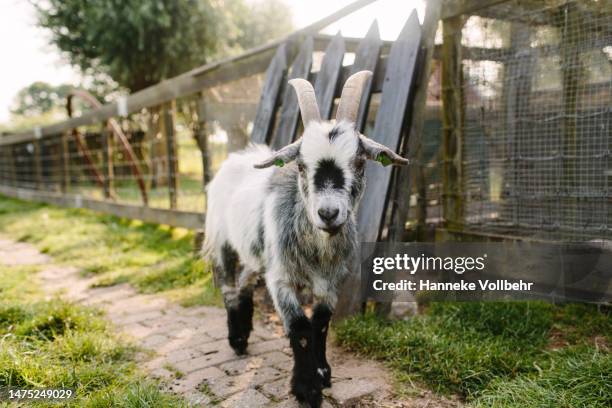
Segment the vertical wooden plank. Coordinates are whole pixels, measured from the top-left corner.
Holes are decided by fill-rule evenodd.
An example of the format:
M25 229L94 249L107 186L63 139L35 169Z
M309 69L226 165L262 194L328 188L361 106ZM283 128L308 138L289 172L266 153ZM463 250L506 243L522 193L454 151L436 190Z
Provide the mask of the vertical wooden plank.
M463 81L461 44L462 30L464 22L463 16L448 19L443 21L442 68L443 139L442 145L443 149L442 199L443 215L445 227L455 230L460 230L463 224L462 155L463 131Z
M432 71L432 63L435 44L435 37L440 17L442 6L442 0L428 0L423 23L420 49L421 55L419 67L415 81L415 92L413 104L409 106L410 124L408 136L408 143L404 143L401 153L413 161L410 165L399 168L396 187L397 195L396 209L389 233L389 241L403 241L405 226L410 209L411 181L411 173L413 174L417 185L417 195L418 217L417 228L423 228L426 217L426 190L424 172L422 160L422 137L425 119L428 86ZM417 231L418 235L423 231Z
M102 163L103 169L104 191L105 198L109 199L113 196L114 182L113 153L113 138L112 134L106 126L106 124L103 124L101 132L102 150L103 158Z
M170 209L177 209L177 203L178 185L177 176L178 164L176 144L175 125L175 119L174 115L175 109L175 101L163 105L164 127L167 156L167 168L168 188Z
M42 143L39 137L33 142L34 150L34 160L35 180L36 189L41 190L44 188L43 178L42 171Z
M391 47L382 92L380 108L377 114L375 127L371 138L397 151L400 145L402 130L405 121L406 107L411 97L421 36L421 27L415 10L409 17L398 38ZM360 207L358 217L360 242L373 242L377 241L382 223L388 195L392 169L370 161L366 166L366 176L368 181ZM343 316L360 310L363 299L361 299L361 277L359 273L352 273L344 286L337 307L337 315ZM359 271L360 256L356 256L353 271Z
M212 177L210 165L211 160L208 143L208 136L210 132L208 128L209 126L206 113L206 101L201 95L197 100L198 121L197 126L194 130L197 144L201 153L203 176L203 188L211 181Z
M382 43L379 32L378 24L375 19L363 40L360 43L355 53L355 59L351 70L351 74L364 70L371 70L374 74L379 59ZM356 123L356 128L363 132L367 119L367 115L371 96L371 90L372 78L370 78L365 86L363 95L361 100Z
M285 81L287 69L286 44L282 43L279 47L266 72L266 77L255 117L251 139L255 143L267 143L274 124L275 115L279 100L281 86Z
M62 134L61 139L61 155L60 153L61 161L61 189L62 193L67 193L70 183L70 178L69 165L70 161L69 152L69 132L71 131L67 131Z
M315 85L315 93L322 119L329 119L331 115L333 107L335 94L337 87L345 51L345 42L339 31L329 44L325 51L325 55L323 59L319 73L318 73Z
M398 150L406 113L406 108L412 92L421 35L421 29L416 12L413 12L406 23L398 38L391 48L383 87L380 107L376 118L376 122L372 139L393 149ZM381 225L385 204L384 197L387 197L391 171L391 167L382 167L379 163L369 162L366 168L366 175L369 180L376 180L376 183L369 182L360 207L359 219L360 231L360 237L363 242L373 242L377 240Z
M271 141L272 148L276 150L294 141L298 125L299 117L300 113L297 101L297 97L293 88L288 85L285 89L282 101L280 118L278 126L274 136ZM313 46L313 40L310 35L302 44L299 52L292 65L288 80L297 78L308 79L312 64Z
M8 145L8 154L10 174L11 185L17 188L19 183L18 178L17 163L16 158L18 154L16 150L17 150L15 145Z

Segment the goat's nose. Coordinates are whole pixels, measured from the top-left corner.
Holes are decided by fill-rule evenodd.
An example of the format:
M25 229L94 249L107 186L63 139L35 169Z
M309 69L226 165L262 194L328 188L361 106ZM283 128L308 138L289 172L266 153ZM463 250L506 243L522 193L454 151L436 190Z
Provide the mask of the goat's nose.
M318 214L323 221L327 223L330 223L334 221L337 217L339 213L339 209L337 208L321 208L318 210Z

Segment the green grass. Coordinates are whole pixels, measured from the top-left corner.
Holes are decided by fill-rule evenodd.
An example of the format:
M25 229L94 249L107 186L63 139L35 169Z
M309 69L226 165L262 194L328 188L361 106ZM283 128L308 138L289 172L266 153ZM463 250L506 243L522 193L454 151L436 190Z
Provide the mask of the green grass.
M611 379L612 366L608 347L612 338L612 318L609 313L598 312L595 307L580 305L557 306L534 302L510 303L432 303L425 313L407 321L386 322L372 315L349 319L339 324L335 330L337 341L343 346L384 361L395 370L400 387L416 383L425 385L440 393L454 393L476 406L519 407L539 407L568 406L603 407L612 404ZM550 404L556 398L563 398L567 405Z
M134 359L137 349L118 337L96 309L79 306L57 299L46 301L40 292L35 277L36 267L4 267L0 268L0 387L64 387L76 389L76 398L61 406L76 407L181 407L187 405L178 398L160 391L158 384L145 378L138 369ZM27 406L49 406L29 402Z
M0 197L0 231L17 240L33 243L43 252L53 256L55 262L68 264L81 268L84 274L97 276L97 285L103 286L126 282L145 293L162 293L184 305L207 304L220 305L220 296L213 286L211 271L207 264L196 256L193 249L193 235L186 230L122 219L112 216L102 215L86 210L67 209Z

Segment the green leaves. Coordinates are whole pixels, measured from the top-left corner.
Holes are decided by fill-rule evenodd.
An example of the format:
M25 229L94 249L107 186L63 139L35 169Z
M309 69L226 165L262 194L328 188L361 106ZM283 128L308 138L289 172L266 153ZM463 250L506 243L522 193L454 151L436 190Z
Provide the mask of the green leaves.
M287 6L278 0L261 0L250 6L243 0L227 0L220 2L209 0L125 0L121 1L103 0L50 0L37 8L39 25L49 30L52 42L69 58L71 63L87 73L108 75L121 86L134 92L230 53L235 53L281 36L292 29Z

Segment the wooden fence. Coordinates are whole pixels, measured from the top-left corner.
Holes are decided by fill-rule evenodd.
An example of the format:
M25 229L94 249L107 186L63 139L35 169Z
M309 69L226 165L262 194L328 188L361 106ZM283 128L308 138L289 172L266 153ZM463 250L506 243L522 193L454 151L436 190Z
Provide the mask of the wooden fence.
M429 0L420 36L420 69L411 74L406 66L394 67L388 59L395 42L378 41L371 31L365 39L343 38L316 34L320 29L376 0L360 0L324 19L283 39L225 60L209 64L97 108L85 111L65 121L26 132L0 136L0 192L6 195L67 206L89 208L131 218L189 228L199 228L203 225L205 198L203 187L227 152L240 148L252 136L255 141L268 142L276 149L290 140L299 127L292 94L287 91L285 79L268 88L266 70L274 68L293 76L307 76L313 83L342 83L355 69L369 67L356 60L353 64L343 65L344 58L354 58L363 46L377 46L377 58L368 62L375 68L368 116L362 111L360 126L386 143L385 135L399 132L402 139L401 150L412 159L413 165L394 173L372 173L371 178L385 178L392 187L387 199L370 204L366 195L364 206L378 206L385 225L380 231L378 216L362 219L365 226L371 221L372 238L406 239L406 219L421 238L426 225L433 223L458 231L465 231L469 220L477 220L480 229L494 213L473 199L484 191L471 192L466 183L473 179L466 155L466 139L473 124L465 119L476 118L480 110L469 105L472 90L463 73L467 63L483 61L509 67L516 58L518 49L462 44L462 31L468 18L475 17L503 21L514 12L513 24L544 25L546 21L525 21L528 15L538 16L544 2L521 2L508 9L508 0ZM393 129L385 129L375 120L379 110L393 109L380 102L387 77L394 69L400 74L414 75L413 89L401 91L411 94L408 109L388 115L406 118ZM146 199L139 193L129 157L108 126L110 119L116 120L133 148L134 161L145 178ZM328 115L333 108L339 88L320 85L318 90ZM557 55L564 47L546 45L529 48L545 57ZM322 69L322 57L332 51L336 53L335 65ZM271 65L282 43L286 66ZM440 20L442 24L442 44L433 45ZM441 106L432 100L431 91L437 87ZM608 88L594 85L591 94L606 92ZM428 159L422 156L429 145L434 153ZM276 113L279 106L294 106L294 110L288 109ZM605 42L610 37L600 36L598 42ZM591 47L607 46L594 42Z

